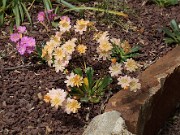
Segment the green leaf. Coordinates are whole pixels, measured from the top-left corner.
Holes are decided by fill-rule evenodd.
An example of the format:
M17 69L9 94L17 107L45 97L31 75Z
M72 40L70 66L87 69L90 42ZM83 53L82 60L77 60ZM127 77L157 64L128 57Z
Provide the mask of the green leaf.
M171 20L170 25L174 32L175 31L179 31L179 28L175 20L173 20L175 19Z
M73 70L74 73L79 75L82 76L83 76L83 73L81 68L77 68Z
M50 0L47 0L48 4L50 8L51 10L52 8L52 4Z
M140 49L140 47L139 46L135 46L132 48L130 53L134 53L139 51Z
M98 89L99 92L103 90L105 88L111 83L112 83L112 78L108 76L107 76L101 80L101 83Z
M126 19L128 16L128 15L122 12L115 11L102 9L101 8L89 7L75 7L77 8L72 8L63 12L63 14L67 12L75 10L75 11L80 10L91 10L101 12L107 12L107 13L116 15L125 17Z
M82 102L86 102L86 103L90 100L86 97L82 97L84 98L80 98L81 103Z
M41 59L42 54L42 50L41 47L40 47L36 45L36 50L38 54L38 58L39 56Z
M19 11L20 13L21 20L23 23L24 19L24 14L23 9L21 4L18 4Z
M51 8L50 4L49 4L48 0L43 0L44 5L46 9L46 10L50 10Z
M3 25L4 21L4 11L0 12L0 25ZM7 0L2 0L2 9L5 9L6 8Z
M163 30L165 34L173 38L175 38L175 36L169 29L165 28L161 29Z
M29 13L25 5L23 5L25 4L21 2L21 4L25 12L28 19L31 24L32 24L32 21Z
M80 97L84 97L84 92L80 90L82 89L76 87L72 87L70 93L72 95L76 95L77 96L78 95Z
M165 43L170 44L174 43L176 41L174 39L170 38L166 37L168 38L164 38Z
M4 21L4 13L1 13L0 16L0 26L3 25Z
M90 101L93 103L99 103L100 101L100 97L93 97L89 99L91 100Z
M77 8L77 7L66 1L62 0L56 0L56 2L62 4L67 7L71 9L73 9L77 12L80 12L80 10L76 9L73 8Z
M19 11L17 3L13 9L12 9L15 16L16 25L19 26L21 22Z
M57 6L55 10L55 14L58 14L59 8L59 6Z
M13 33L13 28L15 24L15 22L14 21L10 21L10 33Z
M60 25L59 24L58 22L51 22L52 26L56 28Z

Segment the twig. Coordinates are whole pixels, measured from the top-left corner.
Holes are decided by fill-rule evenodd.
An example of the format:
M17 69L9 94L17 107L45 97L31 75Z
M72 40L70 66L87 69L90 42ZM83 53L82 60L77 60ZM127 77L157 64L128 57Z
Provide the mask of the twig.
M110 90L109 93L107 95L106 99L101 103L100 110L99 114L102 114L104 112L105 106L105 105L108 101L112 94L112 92Z
M40 66L42 64L38 65L22 65L14 67L3 68L2 70L9 71L18 69L23 68L27 68Z
M33 0L33 1L29 7L28 8L28 12L30 10L33 5L35 1L36 0Z

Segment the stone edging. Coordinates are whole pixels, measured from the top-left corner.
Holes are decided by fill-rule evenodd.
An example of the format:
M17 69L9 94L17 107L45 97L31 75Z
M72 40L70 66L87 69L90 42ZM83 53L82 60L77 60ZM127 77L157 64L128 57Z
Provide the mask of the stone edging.
M158 60L157 62L153 64L142 73L139 77L142 87L143 88L136 93L132 92L123 90L120 91L111 98L106 106L105 112L113 113L115 112L108 112L115 110L121 114L121 116L117 116L126 122L122 125L124 126L119 126L119 129L122 129L122 132L118 132L114 134L111 126L109 126L111 131L106 134L102 134L103 135L130 135L130 132L134 134L141 135L152 135L157 134L159 129L167 119L171 113L175 110L176 106L180 101L180 46L178 46L175 48L166 55ZM95 124L96 128L94 129L89 126L93 126L94 121L100 117L106 116L106 113L103 114L94 118L85 131L83 135L101 135L101 134L96 134L101 124ZM104 122L98 120L97 122L103 124ZM116 123L117 119L113 122ZM107 121L110 124L114 124ZM126 130L126 125L128 130ZM108 131L106 127L106 131Z

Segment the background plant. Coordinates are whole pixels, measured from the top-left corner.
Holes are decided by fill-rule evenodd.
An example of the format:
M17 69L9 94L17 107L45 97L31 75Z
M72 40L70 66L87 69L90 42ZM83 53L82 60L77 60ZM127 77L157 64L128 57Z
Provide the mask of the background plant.
M170 25L170 29L166 27L163 28L164 34L165 32L165 36L164 40L167 44L171 44L175 43L176 44L180 44L180 30L179 26L175 20L173 20L175 19L171 20Z
M156 4L162 7L165 7L178 4L178 0L153 0Z
M24 0L2 0L2 2L0 4L0 24L1 26L4 22L5 18L6 15L10 15L11 16L10 19L13 24L15 19L15 21L16 25L19 26L24 20L25 16L27 17L30 23L32 23L32 21L29 13L27 8L25 4L26 3L22 1Z

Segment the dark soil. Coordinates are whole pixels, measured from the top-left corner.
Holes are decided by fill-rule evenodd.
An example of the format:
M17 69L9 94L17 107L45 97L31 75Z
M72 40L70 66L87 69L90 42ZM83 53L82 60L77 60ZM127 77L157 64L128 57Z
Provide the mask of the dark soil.
M173 135L177 134L175 135L180 135L180 107L178 107L175 113L176 114L172 114L174 115L170 117L172 118L168 118L170 119L165 123L164 127L160 130L158 135Z
M64 80L65 76L61 73L56 73L54 69L44 65L37 66L37 61L36 58L30 57L23 64L22 59L15 48L14 44L10 43L9 38L9 28L7 24L0 28L0 53L2 57L0 60L0 135L10 134L8 135L23 134L34 135L38 134L42 135L46 134L59 135L81 135L85 126L89 121L90 119L103 112L104 105L111 94L109 91L99 104L82 104L82 107L77 114L68 115L60 109L56 110L49 105L43 102L42 97L50 88L65 88ZM132 44L139 44L141 47L141 55L135 59L145 66L145 68L164 55L174 47L174 45L170 46L166 45L163 41L163 35L161 28L168 25L172 18L180 22L180 14L177 13L180 11L180 5L167 8L160 8L153 4L147 4L142 6L142 0L128 0L129 7L135 12L129 12L129 20L133 23L130 25L137 28L135 30L131 29L124 31L122 25L115 24L107 26L102 23L100 17L98 23L96 23L96 27L100 30L109 31L112 36L123 40L127 40ZM32 28L27 22L23 24L28 27L28 35L35 37L38 45L44 43L48 40L50 35L54 34L56 29L50 27L50 32L46 31L43 26L36 22L36 18L38 11L42 10L42 5L34 5L31 11L32 16L35 23ZM107 74L107 69L111 63L106 61L100 62L92 60L93 55L97 53L95 52L96 46L93 42L89 42L88 37L85 42L89 45L87 54L84 58L86 61L88 66L91 66L95 69L97 77L100 77ZM72 63L69 69L79 66L83 66L79 63L81 58L76 58L71 61ZM114 82L110 87L113 94L121 88ZM96 17L88 15L89 11L84 15L94 22ZM80 17L76 14L67 14L73 19L79 19ZM35 67L29 67L25 66L20 68L16 68L17 66L31 64L36 65ZM121 18L118 18L124 22L128 21Z

